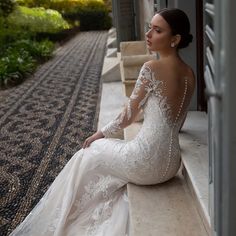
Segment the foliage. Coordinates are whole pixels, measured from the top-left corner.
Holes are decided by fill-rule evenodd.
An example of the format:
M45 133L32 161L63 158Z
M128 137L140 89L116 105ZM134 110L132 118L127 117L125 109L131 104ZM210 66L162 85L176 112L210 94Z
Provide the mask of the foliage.
M14 9L15 5L15 1L13 0L0 0L0 16L7 17Z
M51 1L49 0L16 0L16 3L19 5L26 6L31 8L38 7L45 7L46 3Z
M22 48L21 49L17 48L8 48L6 51L6 56L1 58L0 59L0 83L2 87L11 84L16 84L22 81L23 77L33 71L36 65L35 60L33 60L32 56L30 56L29 52L28 52Z
M0 33L0 57L2 52L5 45L5 44L11 41L15 38L17 38L17 30L8 26L7 24L7 20L3 17L0 17L0 30L1 28Z
M43 42L38 42L30 40L19 40L14 43L10 44L5 50L0 60L0 87L6 87L6 86L20 83L23 79L26 76L34 71L38 62L41 62L51 57L54 48L54 44L47 40L41 41Z
M111 26L111 19L109 15L109 11L111 11L111 0L106 0L106 5L103 0L46 0L48 1L43 0L37 1L39 0L18 0L18 4L19 3L23 4L25 1L25 5L32 7L43 7L46 9L53 9L59 11L65 19L75 26L78 26L80 21L81 30L92 30L109 29Z
M65 18L66 19L71 22L79 21L80 23L80 29L83 30L100 30L109 29L111 26L111 19L109 15L109 10L108 8L102 0L51 0L50 7L57 10L62 13Z
M109 12L113 11L112 10L112 0L104 0L104 2Z
M81 24L80 26L81 30L96 30L107 29L111 28L112 24L111 23L111 19L109 15L109 12L107 8L104 3L96 1L89 1L86 6L86 7L81 9L79 13L79 17Z
M23 30L31 32L31 33L46 32L54 33L64 29L68 29L69 27L68 23L63 19L60 13L54 10L49 9L45 10L44 8L31 8L20 6L19 6L8 18L9 25L13 25L19 27L21 27Z
M39 61L46 60L44 59L49 59L52 55L52 53L54 49L54 45L51 41L47 40L44 40L40 42L34 41L27 39L25 39L17 41L11 45L15 48L23 48L29 52L31 56L32 56Z

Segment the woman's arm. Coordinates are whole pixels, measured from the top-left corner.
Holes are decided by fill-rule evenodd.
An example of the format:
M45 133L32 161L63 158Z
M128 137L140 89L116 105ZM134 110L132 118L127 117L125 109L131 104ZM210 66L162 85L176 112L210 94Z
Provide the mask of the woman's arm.
M152 74L153 74L150 68L145 64L144 64L140 71L140 73L136 82L135 86L129 99L126 105L123 110L118 116L117 118L113 120L101 129L101 131L104 135L106 137L110 137L115 133L125 128L135 121L135 119L141 110L147 99L151 90L151 85L153 82Z
M83 147L84 148L88 147L91 143L97 139L105 137L108 138L120 130L124 129L125 128L131 124L139 113L143 106L145 104L150 92L152 91L154 81L153 74L149 66L148 66L144 64L140 71L139 75L132 93L126 105L123 110L115 119L110 122L99 131L98 131L94 134L85 140Z

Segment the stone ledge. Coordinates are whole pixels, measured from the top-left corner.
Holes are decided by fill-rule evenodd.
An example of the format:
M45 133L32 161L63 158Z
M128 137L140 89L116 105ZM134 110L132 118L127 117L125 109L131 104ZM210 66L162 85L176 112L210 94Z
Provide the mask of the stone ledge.
M107 124L116 117L118 116L127 100L127 98L123 95L122 90L122 83L120 80L119 82L115 82L103 83L102 88L102 93L101 97L100 110L98 124L98 129L100 129ZM117 138L124 139L123 131L114 136L114 138Z
M132 184L128 184L127 189L129 201L130 215L130 236L190 236L206 236L208 235L199 215L194 205L192 197L190 195L183 178L180 174L165 183L152 186L139 186Z
M180 180L185 182L181 183L188 189L188 194L192 199L192 203L195 207L198 213L198 217L200 218L206 232L202 235L210 235L210 221L208 211L208 174L207 141L207 118L205 113L201 112L188 112L187 118L180 134L180 140L181 150L183 165L181 170L185 179ZM155 191L149 194L147 193L145 198L141 197L143 193L142 193L144 186L136 186L135 190L136 196L132 192L134 188L130 183L128 189L129 196L134 196L130 199L132 207L141 209L145 210L145 206L148 202L154 206L155 206L152 195ZM138 132L142 125L142 122L136 122L127 127L124 131L124 138L127 140L131 140ZM144 202L142 208L139 203L136 202L135 198L142 198ZM140 217L143 215L137 216L135 214L139 214L138 211L134 210L131 217ZM134 228L141 227L139 226L140 222L136 221ZM137 234L136 230L134 236L143 234L138 234ZM152 218L148 217L151 222L153 222ZM149 188L150 187L146 186L145 191ZM157 217L160 214L156 211ZM164 195L164 186L162 189ZM135 221L131 220L131 224ZM156 234L149 234L152 235L158 235ZM188 235L194 235L193 233ZM198 221L200 219L195 219ZM155 186L158 188L158 185Z
M102 78L103 82L108 82L121 81L120 72L120 63L118 58L116 57L105 57L102 71Z
M209 235L211 231L209 211L208 203L209 201L209 196L208 189L209 191L208 178L209 173L208 166L209 166L208 159L208 150L207 137L208 133L207 128L207 116L205 112L200 112L192 111L187 113L188 114L184 125L180 134L180 140L182 160L184 168L183 169L183 174L185 178L191 193L195 201L198 211L202 218Z

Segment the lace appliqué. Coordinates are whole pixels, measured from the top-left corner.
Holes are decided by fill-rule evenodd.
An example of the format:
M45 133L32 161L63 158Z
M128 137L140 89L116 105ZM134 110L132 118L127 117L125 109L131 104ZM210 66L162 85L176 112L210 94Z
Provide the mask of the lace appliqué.
M101 225L105 228L106 225L109 225L111 214L112 216L113 204L112 200L105 202L103 205L95 209L92 215L92 218L93 222L88 228L87 233L89 236L93 236L100 235L99 233Z
M97 231L99 230L99 226L104 225L109 223L109 219L112 213L113 204L112 199L109 199L110 195L113 191L111 188L117 189L119 186L119 184L114 184L113 179L110 175L107 176L99 175L97 179L93 181L91 180L85 187L85 192L80 199L75 202L75 206L79 207L78 213L81 213L90 202L95 200L95 198L102 198L103 203L98 205L98 206L93 212L91 216L91 222L87 230L87 234L91 236L93 235L97 235Z
M85 187L85 192L80 199L75 202L75 206L78 206L79 208L79 213L82 212L86 204L97 196L100 192L104 200L107 200L108 198L108 190L109 184L111 181L111 176L104 176L100 175L102 176L98 176L98 180L93 181L91 180Z
M146 102L151 92L156 96L159 97L161 96L161 91L162 91L160 87L163 83L163 81L157 80L155 77L155 73L153 72L152 71L150 67L146 65L144 65L141 70L137 82L133 91L130 97L130 99L131 101L137 99L141 88L143 85L146 92L144 97L140 102L138 106L138 108L142 107Z
M133 118L140 110L145 104L148 98L151 93L158 97L161 97L161 91L162 91L160 86L163 84L163 81L157 80L154 73L149 66L148 66L144 64L140 71L138 78L136 82L135 87L130 97L127 105L123 111L117 118L101 129L102 133L107 137L108 137L125 127ZM144 92L141 91L144 90Z

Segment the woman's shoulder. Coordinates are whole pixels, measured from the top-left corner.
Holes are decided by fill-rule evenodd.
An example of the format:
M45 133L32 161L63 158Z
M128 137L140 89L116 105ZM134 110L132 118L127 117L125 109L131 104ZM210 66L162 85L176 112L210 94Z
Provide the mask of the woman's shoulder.
M158 60L150 60L144 63L144 68L148 68L147 69L153 76L154 74L155 79L160 80L165 80L166 75L165 74L166 68L165 70L165 65L162 61L157 59Z
M150 60L144 63L144 70L155 76L155 79L164 81L168 80L169 81L173 80L177 81L178 77L180 79L184 77L187 77L194 85L195 83L195 77L192 67L185 63L176 64L178 63L172 63L169 61L157 59L158 60Z
M144 66L147 67L153 71L154 70L155 70L160 67L161 63L160 64L160 60L150 60L146 62L145 61Z
M160 72L161 67L161 63L157 60L150 60L146 62L145 62L143 66L143 68L147 71L151 73L149 74L154 74L155 76L155 78L158 72L159 70Z

